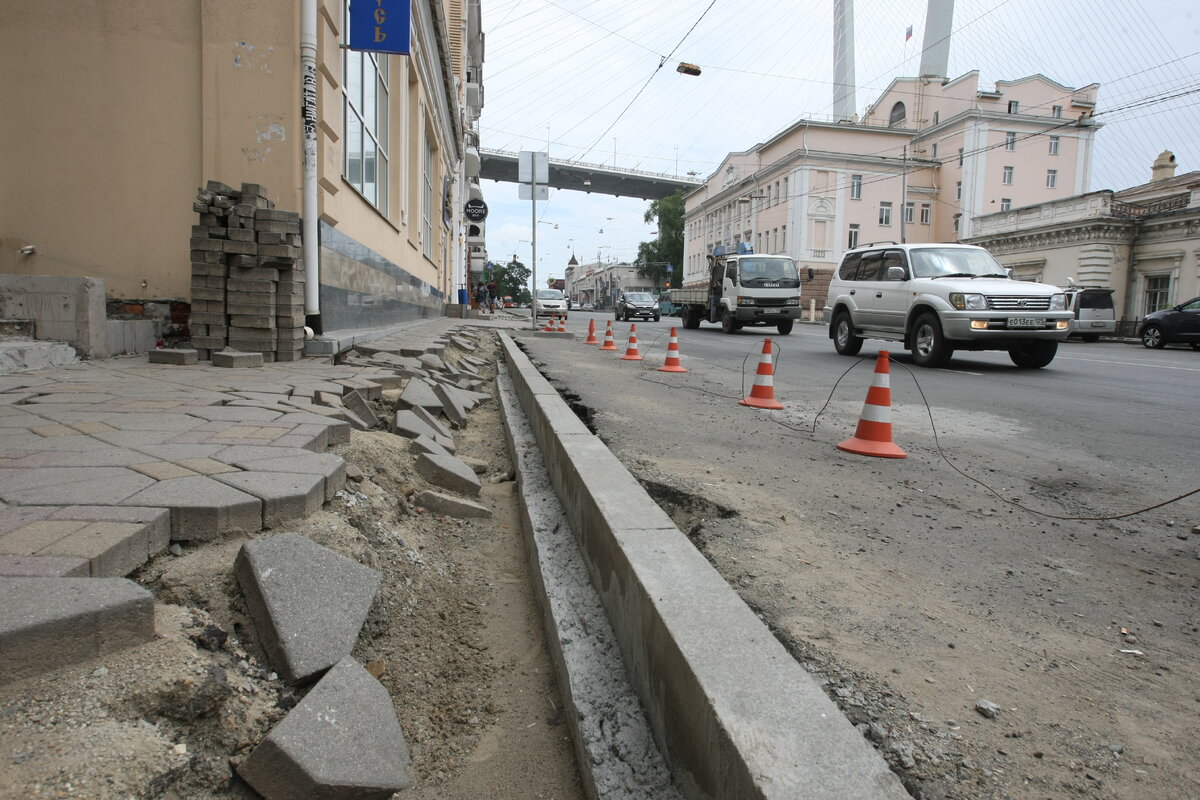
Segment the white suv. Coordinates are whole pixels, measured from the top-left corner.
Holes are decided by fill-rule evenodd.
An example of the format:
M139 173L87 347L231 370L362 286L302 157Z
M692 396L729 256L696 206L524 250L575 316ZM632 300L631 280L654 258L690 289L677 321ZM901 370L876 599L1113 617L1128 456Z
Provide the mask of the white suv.
M1063 291L1047 284L1017 281L982 247L938 243L934 244L874 244L848 251L829 287L825 316L836 351L844 355L858 354L865 338L902 342L918 365L932 367L944 365L956 350L1006 350L1017 367L1041 368L1053 361L1059 343L1070 334L1073 314L1066 309Z

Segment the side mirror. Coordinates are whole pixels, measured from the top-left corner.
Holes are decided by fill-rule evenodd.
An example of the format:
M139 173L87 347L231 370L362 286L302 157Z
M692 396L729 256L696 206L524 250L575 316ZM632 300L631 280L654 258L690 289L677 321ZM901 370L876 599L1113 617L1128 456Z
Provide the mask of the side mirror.
M892 266L887 269L886 281L902 281L905 279L906 275L904 268L897 266Z

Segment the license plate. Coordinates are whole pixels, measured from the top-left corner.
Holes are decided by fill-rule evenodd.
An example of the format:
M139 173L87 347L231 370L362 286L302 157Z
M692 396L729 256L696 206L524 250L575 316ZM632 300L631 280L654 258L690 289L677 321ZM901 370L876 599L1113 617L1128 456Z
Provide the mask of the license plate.
M1008 319L1008 326L1010 329L1015 328L1044 328L1046 323L1046 319L1041 317L1017 317Z
M767 314L776 314L780 313L780 309L770 308L765 308L767 309L762 309L762 313Z

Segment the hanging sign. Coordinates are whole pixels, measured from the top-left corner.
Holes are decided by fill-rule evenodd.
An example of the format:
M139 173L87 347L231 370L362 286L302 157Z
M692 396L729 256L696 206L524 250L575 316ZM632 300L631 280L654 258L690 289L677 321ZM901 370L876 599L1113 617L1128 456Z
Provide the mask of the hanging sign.
M410 22L411 0L351 0L349 11L349 48L353 50L400 54L408 54L410 50Z

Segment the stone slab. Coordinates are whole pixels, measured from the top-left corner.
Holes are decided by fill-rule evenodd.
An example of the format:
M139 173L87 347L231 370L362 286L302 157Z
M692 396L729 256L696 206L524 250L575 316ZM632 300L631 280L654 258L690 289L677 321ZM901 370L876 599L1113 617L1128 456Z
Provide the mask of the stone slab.
M460 428L466 425L469 409L456 394L456 390L441 383L435 383L432 390L442 403L442 408L447 417L455 427Z
M441 487L473 496L480 495L481 483L472 469L457 458L447 455L422 453L418 455L414 465L419 474L431 483Z
M199 476L161 481L145 490L127 498L121 505L144 506L159 506L171 509L171 539L178 541L207 541L233 531L258 532L261 528L263 519L262 502L258 497L238 490L211 477Z
M379 427L380 421L378 417L359 389L355 389L346 393L342 399L345 409L349 411L364 425L364 429L373 429Z
M426 435L422 435L411 440L409 451L415 454L432 454L450 456L452 455L433 439Z
M415 407L411 409L416 416L434 429L437 434L452 439L453 435L450 429L439 419L426 409L421 407Z
M72 557L56 557L0 555L0 577L21 577L38 578L61 577L91 577L91 565L88 559Z
M244 461L238 464L247 470L261 472L285 472L318 475L323 480L325 502L331 500L346 483L346 463L342 458L331 453L309 453L304 456Z
M409 752L388 691L351 657L340 660L260 743L237 769L242 779L268 800L311 798L358 800L383 800L413 784L415 777Z
M424 379L412 378L401 394L398 403L405 408L442 409L442 403L428 383Z
M304 519L319 510L325 498L323 475L292 472L262 471L244 471L218 474L215 479L262 500L262 516L261 527L265 529L275 529L288 522Z
M0 583L0 652L0 684L42 674L63 666L80 662L152 640L154 636L154 603L152 595L137 584L122 578L30 578L2 577Z
M177 349L166 348L148 351L149 364L184 365L198 364L198 352L194 349Z
M422 490L414 495L413 503L435 513L458 518L491 518L492 512L483 505L464 499L428 490Z
M211 353L211 362L214 367L229 368L245 368L262 367L264 362L263 354L258 352L244 352L228 350L223 350Z
M430 438L439 435L439 431L427 422L416 415L413 410L405 409L395 412L392 430L395 434L412 439L422 436Z
M261 641L274 668L290 683L303 682L330 667L351 652L381 580L381 574L297 534L283 534L246 542L235 561L235 574L244 594Z

